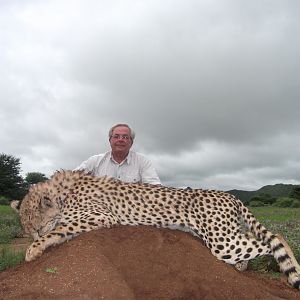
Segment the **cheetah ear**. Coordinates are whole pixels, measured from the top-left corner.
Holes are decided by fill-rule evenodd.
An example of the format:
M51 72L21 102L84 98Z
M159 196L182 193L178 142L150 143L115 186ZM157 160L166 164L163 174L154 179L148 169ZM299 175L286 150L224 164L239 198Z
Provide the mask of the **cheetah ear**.
M11 208L16 212L19 213L20 205L21 204L20 201L16 200L12 200L10 203Z

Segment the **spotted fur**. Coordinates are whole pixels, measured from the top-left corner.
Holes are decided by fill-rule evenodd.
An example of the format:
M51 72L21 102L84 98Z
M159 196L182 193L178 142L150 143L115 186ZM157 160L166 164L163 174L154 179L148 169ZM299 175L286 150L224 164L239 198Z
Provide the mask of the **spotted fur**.
M20 209L20 218L25 231L33 236L34 241L26 251L26 260L30 261L40 256L47 247L64 242L81 233L96 229L118 225L147 225L188 231L201 239L217 258L227 263L235 265L239 269L243 269L249 260L262 255L273 255L278 263L282 272L286 274L289 282L294 287L299 289L300 279L300 268L289 247L282 238L273 234L260 224L240 200L229 194L221 191L196 189L181 189L150 185L124 183L108 177L94 177L82 172L63 171L55 173L51 180L33 186L22 202ZM243 231L241 227L241 218L247 226L249 233Z

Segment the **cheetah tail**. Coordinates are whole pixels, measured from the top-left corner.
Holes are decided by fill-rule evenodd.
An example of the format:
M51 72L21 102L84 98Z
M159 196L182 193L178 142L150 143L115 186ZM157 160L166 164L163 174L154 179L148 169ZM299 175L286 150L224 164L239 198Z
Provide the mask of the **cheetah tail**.
M241 215L245 222L248 226L250 231L259 239L270 246L273 255L279 266L281 271L286 275L290 284L296 289L300 289L300 267L292 251L281 235L275 235L264 227L250 212L241 202L240 204L240 211Z

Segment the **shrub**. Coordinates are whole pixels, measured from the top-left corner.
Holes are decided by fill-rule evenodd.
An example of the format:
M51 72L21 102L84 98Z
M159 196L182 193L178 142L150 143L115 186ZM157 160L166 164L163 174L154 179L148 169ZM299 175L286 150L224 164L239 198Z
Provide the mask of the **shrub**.
M263 204L259 206L264 206L273 204L276 200L276 198L272 197L270 194L266 193L262 193L260 194L255 196L250 199L250 203L256 201L254 202L258 201L262 203Z
M285 197L279 197L273 205L273 206L282 207L291 207L292 204L294 200L293 198Z
M257 200L253 200L249 202L249 206L254 207L260 207L264 206L264 203L261 201Z
M19 263L25 259L25 251L15 252L6 247L2 247L4 248L0 248L0 271L2 271L8 268L13 267L14 267L19 264Z
M22 234L22 229L18 215L8 206L0 206L0 244L5 244L9 243L12 239Z
M4 196L0 196L0 205L9 205L10 203L9 199L8 198Z
M300 200L296 199L294 199L290 207L295 208L300 208Z

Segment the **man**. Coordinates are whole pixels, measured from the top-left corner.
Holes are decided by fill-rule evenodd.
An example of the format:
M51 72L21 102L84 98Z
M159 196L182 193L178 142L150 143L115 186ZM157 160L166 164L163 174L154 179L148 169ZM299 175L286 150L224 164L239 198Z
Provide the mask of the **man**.
M160 180L154 168L149 160L141 154L130 150L132 146L135 136L134 131L126 124L118 124L109 129L109 142L112 150L102 154L94 155L85 161L78 167L74 170L85 170L95 176L105 176L105 175L113 177L125 182L138 182L154 184L161 184Z

